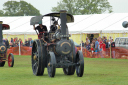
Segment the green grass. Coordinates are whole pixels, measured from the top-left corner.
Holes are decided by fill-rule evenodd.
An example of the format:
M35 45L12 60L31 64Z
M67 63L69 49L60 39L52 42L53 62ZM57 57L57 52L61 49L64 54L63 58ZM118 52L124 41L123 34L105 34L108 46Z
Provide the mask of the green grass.
M48 76L47 69L45 69L44 76L37 76L33 75L31 65L31 57L29 56L15 56L15 64L13 68L8 67L6 62L5 66L0 68L0 85L128 85L128 60L124 59L116 59L94 58L85 58L85 64L84 73L83 77L77 77L76 72L74 75L70 76L64 75L62 68L58 68L56 69L56 73L54 78L51 78Z

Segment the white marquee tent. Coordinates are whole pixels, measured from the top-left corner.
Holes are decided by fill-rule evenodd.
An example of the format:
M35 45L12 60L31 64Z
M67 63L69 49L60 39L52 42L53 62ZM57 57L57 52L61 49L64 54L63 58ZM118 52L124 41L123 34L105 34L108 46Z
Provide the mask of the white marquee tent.
M75 15L74 18L74 23L69 23L67 24L69 29L70 34L85 33L102 33L100 32L105 33L121 33L128 32L128 29L123 28L122 26L122 22L124 21L128 21L128 13L112 13L110 14L102 14L86 15ZM22 16L18 17L0 17L0 21L3 21L3 23L11 25L10 26L10 30L5 30L4 29L3 34L35 34L37 33L33 30L33 26L30 25L30 20L32 16ZM43 23L43 24L47 26L48 30L50 26L50 19L51 18L48 17L44 18Z

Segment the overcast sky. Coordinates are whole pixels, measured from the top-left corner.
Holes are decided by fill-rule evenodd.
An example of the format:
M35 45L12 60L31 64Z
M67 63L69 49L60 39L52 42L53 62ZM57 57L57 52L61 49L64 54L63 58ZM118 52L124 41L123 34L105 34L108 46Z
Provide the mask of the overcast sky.
M57 6L57 2L61 0L23 0L31 4L36 8L41 11L39 12L42 14L46 14L51 12L52 7L53 7ZM128 13L128 0L107 0L111 3L110 4L113 8L113 13ZM10 0L0 0L0 10L4 9L3 8L3 4L8 1L12 1ZM15 1L21 1L19 0L12 0Z

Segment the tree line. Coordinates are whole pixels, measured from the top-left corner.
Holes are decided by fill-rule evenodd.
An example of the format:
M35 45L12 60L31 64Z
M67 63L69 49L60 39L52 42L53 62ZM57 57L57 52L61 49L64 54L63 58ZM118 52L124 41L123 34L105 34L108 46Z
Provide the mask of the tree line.
M41 15L39 10L37 9L29 3L25 2L27 1L20 0L19 2L17 1L8 1L3 4L3 10L0 10L0 16L36 16Z
M110 13L113 12L112 9L112 7L108 1L109 0L59 0L61 1L57 2L57 6L56 7L52 7L52 10L50 11L55 12L59 12L61 10L65 10L69 13L73 15L79 15L94 14L101 14L106 12ZM37 16L41 15L39 10L34 7L34 6L29 3L25 2L27 1L20 0L19 2L17 1L8 1L3 4L3 10L0 10L0 16Z
M52 12L57 12L62 9L67 10L68 13L75 15L79 15L92 14L99 14L107 12L109 13L113 12L112 9L112 7L108 1L109 0L59 0L61 1L57 3L57 7L53 7L52 10Z

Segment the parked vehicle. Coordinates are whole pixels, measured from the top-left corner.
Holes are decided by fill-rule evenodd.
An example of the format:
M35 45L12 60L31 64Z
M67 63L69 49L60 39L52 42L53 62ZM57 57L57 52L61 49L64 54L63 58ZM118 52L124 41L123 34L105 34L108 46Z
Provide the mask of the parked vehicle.
M2 30L6 30L10 29L10 26L6 24L2 24L2 21L0 21L0 67L4 67L6 61L8 61L8 65L9 67L13 67L14 63L14 57L12 53L9 54L7 58L7 50L9 47L5 44L3 42L3 37Z
M115 39L115 47L122 47L128 49L128 37L119 37Z

